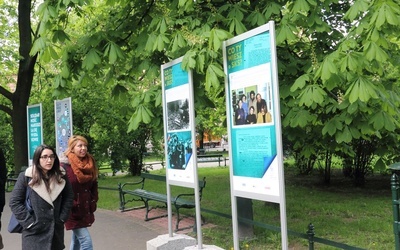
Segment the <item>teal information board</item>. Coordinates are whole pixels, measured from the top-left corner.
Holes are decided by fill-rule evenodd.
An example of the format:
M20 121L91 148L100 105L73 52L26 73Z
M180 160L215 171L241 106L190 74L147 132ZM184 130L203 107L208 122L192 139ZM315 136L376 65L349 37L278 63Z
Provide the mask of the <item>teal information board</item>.
M43 144L43 136L42 115L42 108L41 104L36 104L38 105L32 105L27 107L27 117L28 145L28 154L29 158L27 158L31 161L33 159L33 155L35 150L39 145Z
M233 192L239 196L252 198L275 202L279 202L282 191L281 180L283 175L282 168L282 159L281 130L279 105L279 86L277 76L275 36L273 23L270 23L230 39L224 43L224 68L226 75L225 83L228 126L228 139L230 147L230 155Z

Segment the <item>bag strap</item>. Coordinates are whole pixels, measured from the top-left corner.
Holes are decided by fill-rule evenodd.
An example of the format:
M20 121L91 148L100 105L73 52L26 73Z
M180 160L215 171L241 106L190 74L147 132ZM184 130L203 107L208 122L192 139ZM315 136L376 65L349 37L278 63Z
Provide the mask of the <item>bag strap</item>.
M28 184L31 179L30 177L26 177L27 183L26 192L25 203L27 207L29 213L31 213L33 211L30 199L31 189L31 188Z

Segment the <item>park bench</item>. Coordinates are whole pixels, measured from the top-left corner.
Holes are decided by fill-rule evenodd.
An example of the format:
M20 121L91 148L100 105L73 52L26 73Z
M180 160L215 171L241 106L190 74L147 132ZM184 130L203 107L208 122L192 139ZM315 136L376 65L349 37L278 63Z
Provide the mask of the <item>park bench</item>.
M207 162L218 162L219 166L221 166L221 162L224 160L226 167L226 158L224 158L222 154L208 154L206 155L197 155L198 163Z
M14 186L17 181L19 174L19 173L24 172L28 168L25 166L23 166L20 171L20 172L16 174L15 171L11 171L8 173L5 187L5 191L8 192L12 190L8 190L12 187L10 186Z
M119 191L120 201L120 209L122 212L134 209L142 208L146 208L145 221L147 221L163 217L168 216L168 214L151 217L149 217L149 213L152 209L161 207L166 208L167 206L167 193L161 193L148 190L149 186L145 186L145 181L148 180L166 182L166 176L147 173L141 173L140 179L136 182L119 183L118 187ZM185 217L180 214L180 208L191 209L195 208L195 195L194 191L191 193L182 193L171 197L171 204L175 207L177 215L176 223L175 227L175 231L186 229L187 228L179 228L179 223ZM135 207L127 209L126 204L133 201L140 201L144 203L144 205L139 207ZM201 201L203 189L205 188L206 183L205 178L199 182L199 196ZM161 206L150 206L148 201L152 201L159 202L164 204ZM132 196L128 200L126 195ZM132 189L128 189L129 186L132 186ZM201 217L203 222L203 217Z
M11 187L15 185L16 181L17 181L18 175L15 175L14 171L10 172L7 176L7 178L5 188L6 192L12 191L8 189L12 188Z

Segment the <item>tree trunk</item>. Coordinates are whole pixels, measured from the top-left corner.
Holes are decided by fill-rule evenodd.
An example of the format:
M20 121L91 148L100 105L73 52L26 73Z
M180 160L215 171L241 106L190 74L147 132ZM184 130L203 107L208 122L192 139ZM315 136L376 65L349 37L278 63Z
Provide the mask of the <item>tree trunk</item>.
M135 155L136 156L130 157L129 162L129 170L131 174L131 175L136 176L140 176L140 173L141 175L143 165L140 159Z
M331 177L331 173L332 157L332 153L330 151L326 150L325 155L325 160L324 177L324 183L326 184L330 184Z
M14 146L14 169L17 174L20 171L21 167L28 165L28 155L26 109L29 100L32 84L34 73L34 68L37 58L37 54L32 57L29 54L32 47L31 24L30 14L32 4L30 0L19 0L18 11L18 21L20 45L19 51L21 58L19 62L18 77L16 88L11 100L13 108L12 115L13 140Z
M237 197L237 209L238 217L239 217L253 221L253 206L252 200L247 198ZM254 238L254 229L253 225L243 222L239 221L238 224L238 235L241 241L242 240L248 240Z
M36 60L36 56L25 60L21 60L18 75L17 86L15 91L13 95L12 103L13 107L12 116L13 140L14 144L14 168L17 174L19 172L22 166L28 166L28 157L27 124L27 113L26 109L28 104L33 79L34 71L34 67Z

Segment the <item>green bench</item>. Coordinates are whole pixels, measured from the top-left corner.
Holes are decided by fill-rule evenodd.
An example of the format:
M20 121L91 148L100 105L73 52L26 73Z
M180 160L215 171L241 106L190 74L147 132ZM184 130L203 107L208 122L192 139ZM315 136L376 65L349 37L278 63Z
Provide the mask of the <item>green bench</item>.
M21 169L19 173L17 173L13 170L8 173L6 182L5 189L6 192L10 192L11 191L10 188L16 184L19 174L20 173L25 171L27 168L26 166L22 166Z
M145 181L148 180L160 181L166 183L166 176L147 173L141 173L140 179L136 182L119 183L118 185L120 202L120 209L122 212L135 209L142 208L146 208L145 221L147 221L163 217L168 216L168 214L153 217L149 217L149 213L152 209L161 207L166 208L167 206L167 196L166 192L164 193L155 192L145 189ZM195 208L195 195L194 191L191 193L185 193L179 194L175 196L171 196L171 204L175 207L177 215L176 223L175 227L175 231L186 229L187 228L179 228L180 221L184 218L180 213L181 208L187 209L191 209ZM144 203L144 205L139 207L126 208L126 204L133 201L140 201ZM206 183L205 177L198 183L199 187L199 196L201 201L203 189L205 188ZM150 206L148 201L154 201L164 204L161 206ZM132 196L128 200L126 196ZM205 219L201 216L203 223Z
M209 154L205 155L197 155L198 163L207 162L218 162L219 166L221 166L221 163L224 159L225 163L224 165L226 166L226 158L224 158L222 154Z

